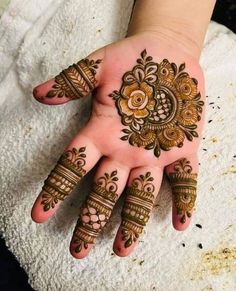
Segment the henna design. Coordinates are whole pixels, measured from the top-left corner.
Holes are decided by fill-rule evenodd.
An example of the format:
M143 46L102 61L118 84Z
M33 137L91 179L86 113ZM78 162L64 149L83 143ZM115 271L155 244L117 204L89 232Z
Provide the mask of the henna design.
M180 221L183 225L186 221L186 216L190 218L192 213L190 212L193 208L195 203L196 197L197 175L196 173L192 173L192 168L189 162L185 157L174 164L174 168L175 172L169 174L169 178L174 198L174 203L176 207L178 215L181 215Z
M145 148L149 150L153 149L156 157L160 156L162 150L167 151L176 146L182 148L185 137L191 142L194 137L198 137L197 128L196 124L201 118L202 108L204 104L198 91L197 86L198 83L196 79L190 77L188 73L184 71L185 67L184 63L177 68L176 64L172 63L165 59L159 64L154 62L152 57L147 55L146 49L141 54L141 58L137 59L138 64L134 66L132 70L125 73L122 79L123 82L119 91L114 91L109 96L115 100L115 104L121 117L122 124L129 127L122 130L125 135L121 137L121 140L127 140L131 145Z
M54 208L56 204L57 204L59 200L63 201L72 191L76 185L85 174L86 172L84 168L85 164L86 164L85 160L86 156L85 151L86 147L82 147L78 149L74 148L65 152L61 157L55 167L51 172L46 180L45 180L43 188L42 201L41 203L43 206L44 211L48 211L50 208Z
M125 241L125 248L129 247L132 243L136 241L143 230L143 228L149 220L150 212L152 208L154 201L154 194L155 188L152 182L154 179L149 171L145 175L141 175L133 180L131 186L127 188L126 193L126 197L123 210L121 214L122 216L121 232L122 236L122 240Z
M46 97L51 98L56 97L60 98L64 97L72 99L78 99L82 97L86 96L95 88L96 80L95 78L96 70L101 62L101 59L95 61L93 60L83 59L77 63L70 66L55 77L55 84L51 87L54 88L47 93Z
M92 191L89 196L87 200L81 208L80 216L77 223L76 227L75 227L73 243L77 245L74 252L79 253L83 248L87 249L89 244L94 244L96 238L103 228L108 221L115 203L118 199L118 195L116 194L118 187L116 182L118 181L117 172L116 170L110 174L106 173L96 181L93 185Z

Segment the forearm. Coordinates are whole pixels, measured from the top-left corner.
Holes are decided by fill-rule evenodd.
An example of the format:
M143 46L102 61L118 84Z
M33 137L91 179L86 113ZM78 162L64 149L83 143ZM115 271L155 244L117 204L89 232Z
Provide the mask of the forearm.
M148 32L156 34L164 38L176 41L176 44L181 47L194 57L198 59L200 55L205 35L212 13L216 0L137 0L134 9L132 17L129 26L128 35L132 35L137 33Z

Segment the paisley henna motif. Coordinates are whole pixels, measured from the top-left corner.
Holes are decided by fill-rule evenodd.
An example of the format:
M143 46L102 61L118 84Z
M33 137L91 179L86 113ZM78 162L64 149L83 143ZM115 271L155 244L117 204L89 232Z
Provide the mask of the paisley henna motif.
M60 98L64 97L72 99L77 99L86 96L95 88L96 80L95 78L96 70L101 62L101 60L93 61L94 60L83 59L77 63L70 66L55 77L55 84L51 87L54 88L47 93L46 97L51 98L56 97Z
M170 63L166 58L159 64L153 61L152 57L147 55L146 49L144 50L133 69L124 74L122 80L123 82L119 91L114 91L109 96L114 99L118 112L121 117L122 124L128 127L121 131L126 134L121 137L122 140L127 140L132 145L149 149L153 149L155 156L159 157L162 150L168 151L173 147L182 147L185 137L191 142L194 137L198 137L197 128L196 124L201 118L202 108L205 103L201 100L201 96L197 88L198 81L190 76L185 70L185 64L181 64L178 69L175 63Z
M84 248L88 248L88 244L93 244L96 238L103 228L108 221L115 203L117 201L118 195L116 194L118 186L116 182L118 181L117 172L116 170L110 174L106 173L96 181L93 186L92 191L89 196L87 200L81 208L80 216L76 225L73 238L73 243L76 244L75 251L77 254Z
M44 211L48 211L50 209L55 207L59 200L63 201L73 190L76 185L85 174L86 172L84 169L86 155L85 152L85 146L78 149L74 148L65 152L61 157L58 162L55 168L51 172L48 177L45 181L43 188L42 201L41 203L43 206Z
M126 248L132 245L132 243L136 241L142 232L144 227L149 219L150 212L152 208L154 201L154 194L155 188L152 182L154 180L149 171L145 175L141 175L137 178L134 179L131 186L127 188L126 193L126 198L124 203L124 207L122 211L122 222L121 226L122 240L125 241L125 246Z
M190 218L191 216L191 211L193 208L195 203L196 197L197 175L196 173L192 173L192 168L189 161L185 158L178 161L174 164L174 168L175 172L168 174L171 186L174 199L173 201L177 210L177 214L181 216L180 222L184 224L186 221L186 216Z

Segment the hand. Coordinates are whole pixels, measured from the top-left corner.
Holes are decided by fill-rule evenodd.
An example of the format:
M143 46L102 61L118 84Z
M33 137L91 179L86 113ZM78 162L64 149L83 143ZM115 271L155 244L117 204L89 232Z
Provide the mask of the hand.
M122 220L116 236L113 248L115 253L120 256L126 256L131 253L149 218L151 210L160 187L164 170L169 178L173 194L173 227L178 230L184 230L189 224L195 202L198 167L197 153L202 129L204 113L204 87L203 76L199 63L171 42L145 32L127 38L96 51L83 60L65 70L54 79L38 86L34 90L34 96L39 102L52 105L60 104L86 96L95 89L91 119L72 141L48 177L32 209L32 217L35 222L44 222L53 215L61 203L72 191L81 178L93 168L99 160L99 166L94 178L93 190L81 207L79 218L71 241L70 250L72 255L78 259L86 256L94 244L97 236L108 221L115 203L124 190L126 196L122 212Z

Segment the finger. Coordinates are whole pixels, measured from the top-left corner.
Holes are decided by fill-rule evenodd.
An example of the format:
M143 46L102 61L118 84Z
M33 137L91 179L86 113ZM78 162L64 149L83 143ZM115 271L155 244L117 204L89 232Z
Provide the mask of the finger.
M172 219L173 227L177 230L185 230L190 223L194 206L195 205L197 185L198 161L197 155L189 156L190 157L183 158L169 165L164 169L169 179L172 190L173 205L172 210Z
M127 187L125 192L125 199L123 209L121 214L122 218L122 221L117 233L114 243L113 248L114 252L119 256L123 257L129 255L137 244L138 239L142 232L144 227L149 219L151 210L153 206L154 201L160 188L163 172L161 168L140 167L132 170L129 179Z
M92 142L87 138L83 135L79 134L71 143L62 155L57 164L51 172L48 177L45 181L41 192L35 202L32 209L31 213L32 219L36 222L40 223L45 221L53 215L58 208L60 204L73 190L83 176L94 166L101 156L101 154Z
M122 192L127 181L130 169L108 158L103 158L95 176L95 181L92 190L87 199L83 204L80 211L80 215L71 240L70 249L71 254L76 258L83 258L88 255L89 252L95 243L97 237L108 221L113 209L114 205Z
M46 104L53 105L62 104L72 100L78 99L87 96L100 84L102 60L104 52L103 53L104 49L100 49L87 57L74 64L63 70L54 78L34 88L33 93L34 97L40 102Z

